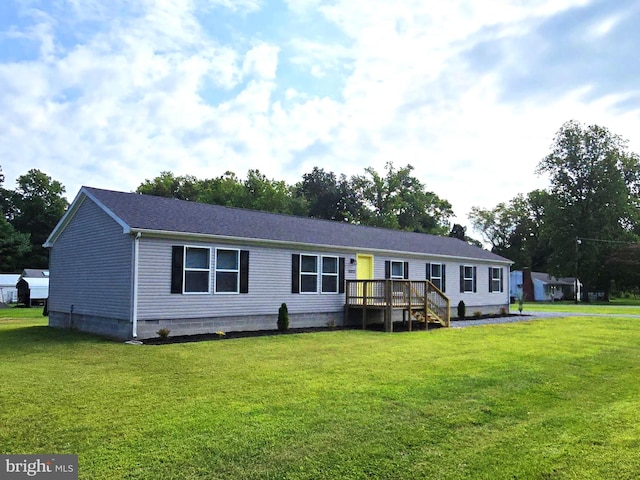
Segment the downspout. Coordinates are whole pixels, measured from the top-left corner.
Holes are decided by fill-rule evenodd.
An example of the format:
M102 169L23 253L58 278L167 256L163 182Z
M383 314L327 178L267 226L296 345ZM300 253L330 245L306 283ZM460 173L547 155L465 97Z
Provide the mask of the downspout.
M132 337L135 338L137 337L137 323L138 311L137 307L138 299L138 286L139 264L138 258L139 256L139 241L141 237L141 233L139 231L134 238L134 246L133 261L134 265L133 276L133 283L132 306Z

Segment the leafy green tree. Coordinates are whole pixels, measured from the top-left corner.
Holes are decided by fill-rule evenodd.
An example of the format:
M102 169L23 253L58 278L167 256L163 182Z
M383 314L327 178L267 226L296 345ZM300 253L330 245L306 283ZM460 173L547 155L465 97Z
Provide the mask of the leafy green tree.
M255 170L249 170L244 184L246 193L246 205L240 205L246 208L277 213L294 214L307 213L299 211L294 205L292 189L283 181L278 181L269 179L257 169Z
M618 289L626 291L637 291L640 284L640 243L631 243L624 245L619 245L610 253L605 262L605 268L612 279L615 279L615 284Z
M585 294L591 290L607 291L611 280L610 273L603 267L616 242L634 239L633 231L638 222L638 193L640 189L640 161L637 155L628 151L626 140L597 125L584 126L573 120L564 124L555 136L551 153L540 162L537 172L550 174L550 200L545 217L545 227L552 251L549 260L550 273L563 276L570 276L577 272L584 285ZM578 238L584 239L578 244Z
M18 178L17 183L18 187L14 192L10 192L8 201L9 209L5 214L13 228L18 232L29 235L31 246L31 252L25 260L24 267L33 268L48 268L48 253L43 244L65 212L69 202L63 197L65 189L62 184L39 170L33 169L26 174Z
M545 209L550 198L546 191L536 190L526 195L519 194L507 203L502 202L492 209L472 208L468 216L475 230L480 232L484 240L490 244L492 252L514 261L514 269L530 268L534 271L546 271L550 251L544 227Z
M462 226L461 224L455 223L452 228L448 235L449 237L458 239L479 247L482 248L483 246L481 242L466 235L466 231L467 231L466 227Z
M304 174L302 181L295 186L295 195L303 200L310 217L330 220L349 221L361 217L363 207L346 176L342 173L339 178L332 172L325 172L322 168L314 167L312 172Z
M26 256L31 250L30 238L28 234L17 232L7 220L4 213L4 208L0 207L0 272L20 272L24 267L24 260ZM8 204L7 199L9 191L1 188L5 178L2 172L2 168L0 165L0 194L4 200L1 205Z
M176 177L172 172L164 171L158 176L151 180L146 179L137 189L136 192L141 194L152 195L183 200L197 201L200 193L200 182L194 177L189 175Z
M414 168L410 165L396 170L392 162L388 162L385 167L386 173L383 177L372 167L365 168L365 175L352 177L352 188L366 209L359 219L359 223L390 228L445 235L449 232L449 219L453 214L450 203L440 198L435 194L426 190L424 185L415 177L410 174Z
M242 181L233 172L227 171L224 175L211 179L205 179L200 182L201 189L199 195L199 202L235 207L240 207L248 205L246 188Z
M19 273L27 265L27 260L32 249L29 234L21 233L15 230L11 224L3 217L0 220L0 272L10 272Z

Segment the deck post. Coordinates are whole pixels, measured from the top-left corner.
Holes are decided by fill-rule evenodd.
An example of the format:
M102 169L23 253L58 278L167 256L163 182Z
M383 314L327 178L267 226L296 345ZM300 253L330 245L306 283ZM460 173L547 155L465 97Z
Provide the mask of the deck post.
M423 300L424 304L424 312L423 310L425 325L425 330L428 330L428 319L429 321L428 314L428 288L429 286L427 281L423 281L424 285L424 296Z
M412 294L411 281L408 281L408 317L409 315L408 323L409 321L408 328L409 332L413 331L412 330Z
M385 283L385 304L384 315L385 331L390 333L393 332L392 311L393 313L393 295L392 297L393 281L386 278Z
M362 285L363 291L363 299L362 320L362 329L366 331L367 317L367 297L368 287L367 282L368 281L364 280Z

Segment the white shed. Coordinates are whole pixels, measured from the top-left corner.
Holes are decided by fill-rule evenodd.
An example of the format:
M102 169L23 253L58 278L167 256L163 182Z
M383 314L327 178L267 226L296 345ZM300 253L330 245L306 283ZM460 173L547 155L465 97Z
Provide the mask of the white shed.
M16 303L18 300L18 294L16 284L20 278L20 274L0 274L0 303Z

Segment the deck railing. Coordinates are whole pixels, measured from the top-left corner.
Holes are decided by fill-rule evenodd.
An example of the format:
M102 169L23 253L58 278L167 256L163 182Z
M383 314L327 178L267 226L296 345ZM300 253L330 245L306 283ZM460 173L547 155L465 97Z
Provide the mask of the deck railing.
M424 321L430 321L437 322L445 326L450 326L450 306L448 297L431 282L427 280L398 280L387 279L383 280L346 280L346 306L362 308L365 312L367 308L378 309L388 309L385 313L385 323L390 324L392 310L397 309L408 310L410 315L422 315ZM363 314L363 324L365 320L366 314Z

